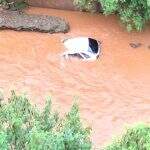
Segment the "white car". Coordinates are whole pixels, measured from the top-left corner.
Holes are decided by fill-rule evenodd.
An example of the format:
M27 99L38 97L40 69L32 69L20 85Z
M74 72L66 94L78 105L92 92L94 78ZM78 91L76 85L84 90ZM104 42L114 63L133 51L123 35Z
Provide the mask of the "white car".
M67 50L68 51L66 51L61 55L65 58L68 59L70 57L78 57L79 59L88 60L96 60L99 56L100 52L101 48L100 50L100 44L102 44L98 41L94 39L86 37L74 37L76 38L72 38L64 40L63 43Z

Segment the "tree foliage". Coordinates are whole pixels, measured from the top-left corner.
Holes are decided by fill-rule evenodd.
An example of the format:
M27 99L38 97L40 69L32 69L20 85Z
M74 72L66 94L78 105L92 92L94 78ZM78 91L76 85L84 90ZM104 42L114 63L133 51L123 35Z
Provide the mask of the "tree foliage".
M121 21L125 24L129 32L130 31L134 29L140 31L142 30L145 25L150 19L150 0L97 0L97 2L101 4L103 11L105 15L116 14L120 17ZM88 2L93 3L89 0L75 0L76 4L77 4L82 7L80 8L87 7Z
M12 91L12 95L7 104L1 104L0 111L0 149L3 150L24 150L22 149L29 150L27 149L34 150L87 150L91 150L90 132L90 128L84 128L80 120L79 113L79 109L76 103L73 105L71 111L67 114L65 118L60 118L57 112L53 112L51 108L51 100L47 100L46 105L43 111L38 110L38 109L30 104L28 99L24 96L18 96Z

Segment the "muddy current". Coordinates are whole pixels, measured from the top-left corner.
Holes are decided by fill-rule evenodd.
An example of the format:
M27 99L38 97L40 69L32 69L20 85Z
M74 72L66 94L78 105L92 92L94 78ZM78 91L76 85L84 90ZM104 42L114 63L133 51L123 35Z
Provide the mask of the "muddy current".
M148 123L150 120L150 41L150 28L147 26L143 32L135 33L137 32L128 33L119 21L117 17L113 16L106 17L96 14L89 14L81 12L77 12L54 10L48 9L32 8L26 11L29 13L52 15L62 17L70 23L70 32L66 34L55 34L26 32L21 32L6 30L0 31L0 88L5 92L5 98L10 95L10 90L14 89L18 92L27 92L32 101L31 102L38 105L39 107L43 107L46 95L51 95L54 106L61 112L67 112L70 108L74 100L74 97L78 97L78 102L80 107L81 115L84 123L92 127L92 140L95 146L103 145L109 142L112 136L118 134L123 129L126 124L143 121ZM76 59L65 61L61 59L60 55L65 49L61 42L63 38L85 36L94 38L102 42L102 51L98 60L91 62L83 62ZM138 47L131 46L134 43L140 43Z

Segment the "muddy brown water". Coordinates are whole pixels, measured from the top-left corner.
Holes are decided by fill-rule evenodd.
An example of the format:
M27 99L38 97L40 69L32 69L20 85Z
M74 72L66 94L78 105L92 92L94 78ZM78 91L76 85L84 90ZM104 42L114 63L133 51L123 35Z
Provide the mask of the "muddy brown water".
M115 16L106 17L95 14L88 14L80 12L62 11L36 8L28 9L28 13L45 14L63 17L70 22L71 29L68 34L47 34L28 32L19 32L7 30L5 31L0 31L0 86L8 96L11 89L28 93L29 97L32 97L32 102L43 107L44 103L44 99L46 95L52 95L54 105L58 108L60 112L67 112L70 108L73 102L73 97L79 97L78 101L80 108L83 121L92 127L92 140L95 146L103 145L110 141L111 137L119 133L123 129L125 124L143 121L148 122L150 121L150 51L148 47L150 44L150 29L148 26L142 33L127 33ZM102 52L99 60L92 62L82 62L77 60L65 61L60 59L60 55L64 50L61 40L67 37L82 36L89 36L102 41ZM129 44L129 43L139 42L143 44L138 48L134 49Z

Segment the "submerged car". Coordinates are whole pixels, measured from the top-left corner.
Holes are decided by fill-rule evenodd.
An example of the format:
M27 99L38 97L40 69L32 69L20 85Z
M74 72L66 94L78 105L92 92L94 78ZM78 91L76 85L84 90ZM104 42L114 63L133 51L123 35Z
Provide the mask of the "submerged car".
M71 57L76 57L80 59L87 60L94 60L98 59L98 58L100 54L101 47L100 46L101 42L98 41L92 38L84 37L74 37L76 38L72 38L64 40L63 43L67 50L68 51L65 51L62 55L63 57L67 59Z

